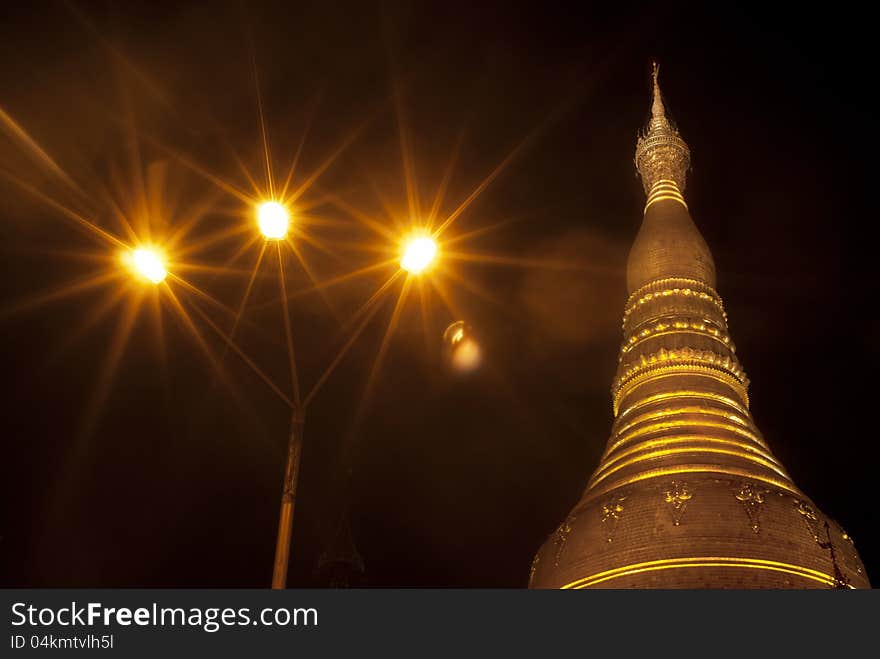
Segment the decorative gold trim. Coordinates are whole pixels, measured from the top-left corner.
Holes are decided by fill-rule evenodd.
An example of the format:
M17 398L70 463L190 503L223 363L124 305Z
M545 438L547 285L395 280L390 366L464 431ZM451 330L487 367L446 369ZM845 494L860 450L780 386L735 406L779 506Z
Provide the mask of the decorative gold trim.
M679 390L677 391L665 392L657 393L635 402L620 413L616 418L620 419L640 408L671 399L680 398L692 398L708 400L725 405L729 405L747 417L751 418L749 410L738 401L732 398L708 391L686 390Z
M749 519L751 529L757 534L760 532L760 513L761 507L765 502L765 495L769 494L769 490L753 487L751 482L746 481L742 484L740 488L735 494L735 498L742 503Z
M678 190L678 185L675 180L671 179L659 179L652 185L652 190L657 187L661 185L668 185L675 186Z
M618 495L603 503L601 511L601 522L606 531L607 542L611 543L624 509L623 503L627 497Z
M651 368L618 385L616 394L612 388L614 417L617 417L620 401L631 393L635 389L643 384L667 377L685 374L712 378L732 388L748 406L749 402L746 385L721 368L708 366L704 364L689 364L680 364L655 365Z
M622 362L624 356L644 341L670 335L691 334L708 338L717 342L724 348L728 349L732 352L736 352L729 335L714 328L707 328L705 322L693 321L675 321L670 323L658 322L653 326L638 331L631 334L621 347L619 361Z
M840 534L842 539L849 545L850 549L851 559L854 563L857 574L863 575L863 570L861 566L861 560L855 547L854 540L841 525L835 522L835 526L837 526L838 531Z
M626 369L616 375L612 386L620 386L631 378L637 376L639 373L669 364L707 364L713 367L727 372L735 377L744 385L748 384L748 379L743 368L735 356L723 355L710 350L696 349L689 347L669 348L662 347L655 352L645 355L639 355L638 360L629 364Z
M620 577L660 570L708 567L729 567L773 571L790 574L821 583L832 588L839 584L834 577L823 572L799 565L770 560L742 557L710 557L686 557L656 560L632 564L600 572L566 584L560 589L584 589ZM854 586L847 585L851 590Z
M815 510L810 504L803 500L798 499L795 503L795 508L802 518L811 536L816 543L821 543L819 532L819 521Z
M717 330L709 329L710 333L714 331L719 334L726 332L727 326L725 319L717 317L709 317L712 312L706 313L707 310L702 310L698 313L679 309L667 309L662 312L648 316L640 320L637 324L633 324L625 333L630 337L630 340L640 332L644 331L642 327L651 323L658 324L667 324L672 325L677 322L693 322L704 323L718 328Z
M762 445L767 448L757 435L749 430L735 425L707 421L670 420L631 431L623 437L621 432L615 435L619 438L606 449L606 455L618 448L638 438L653 433L671 429L691 426L724 430L736 435L744 437Z
M727 410L715 407L694 405L671 408L664 408L643 414L614 429L614 436L620 437L628 430L644 422L685 414L696 414L720 417L727 419L750 430L754 428L750 415L746 413L744 418ZM625 412L619 415L619 419L624 416Z
M717 293L713 294L687 287L688 288L666 288L659 291L645 293L632 304L627 304L624 310L624 324L628 317L640 306L645 304L656 298L663 297L668 297L674 295L681 295L698 299L710 302L717 307L726 321L727 317L723 307L723 303ZM706 289L715 291L709 287L705 286Z
M645 480L673 475L697 473L715 474L727 476L735 476L759 481L794 494L799 497L805 497L789 479L781 480L743 469L713 464L690 464L649 470L632 475L622 480L606 483L604 487L598 488L595 492L591 491L593 486L588 486L589 495L582 500L579 505L584 504L606 494L611 490Z
M688 211L688 207L684 199L681 195L665 194L667 195L659 195L651 197L644 208L643 213L646 213L652 205L658 202L667 200L676 201L682 205Z
M568 535L573 529L573 523L576 519L576 515L569 515L556 530L555 535L556 541L555 539L556 548L554 564L555 568L559 566L559 562L566 545Z
M664 501L670 505L671 518L674 526L680 526L682 518L688 503L693 497L693 494L686 483L672 480L670 488L665 491L664 496Z
M534 557L531 563L529 577L529 585L530 587L534 578L537 567L540 561L540 551Z
M600 468L590 480L589 487L594 486L620 470L649 460L675 455L694 453L705 453L727 455L755 463L773 471L784 478L788 478L787 473L777 465L756 455L741 451L709 447L689 447L685 448L667 449L649 452L626 461L610 469Z
M689 444L695 452L699 450L698 446L701 442L717 444L723 444L740 448L746 451L752 452L784 469L780 462L771 454L765 452L759 447L735 440L711 437L706 437L702 435L690 434L686 435L676 435L638 443L612 458L607 460L608 453L602 458L598 472L628 456L652 448L677 444Z
M666 290L673 290L698 289L705 289L702 292L710 293L720 305L721 299L716 290L706 283L696 279L684 277L664 277L659 279L655 279L641 286L630 294L625 304L625 311L639 304L637 300L645 296L645 292L660 293Z

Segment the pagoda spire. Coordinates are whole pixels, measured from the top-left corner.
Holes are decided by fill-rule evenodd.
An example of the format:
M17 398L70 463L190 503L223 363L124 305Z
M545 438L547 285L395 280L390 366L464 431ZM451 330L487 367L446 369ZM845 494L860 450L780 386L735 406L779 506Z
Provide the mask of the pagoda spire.
M627 262L628 299L623 313L623 339L611 392L614 419L606 449L580 500L535 557L530 583L532 587L742 588L870 587L851 538L797 487L756 426L749 409L748 379L738 359L716 283L715 266L708 246L693 221L682 193L690 160L689 148L667 116L654 64L651 120L637 141L635 162L647 195L644 217Z
M651 111L652 115L646 130L639 138L635 158L636 166L642 178L645 191L648 196L646 208L655 202L670 199L677 201L687 208L683 195L686 183L686 174L690 165L690 153L689 148L667 116L659 83L659 66L655 61L653 69L653 99Z
M652 114L651 127L659 128L669 124L665 115L665 108L663 104L662 97L659 85L659 66L656 60L653 64L653 71L652 75L653 81L653 93Z
M631 293L650 282L664 278L675 277L696 280L711 287L716 286L715 264L708 246L691 218L683 193L686 185L686 174L690 166L690 149L668 117L658 80L659 68L655 62L653 72L653 96L650 121L637 141L634 161L647 195L642 226L631 250L627 266L628 289Z

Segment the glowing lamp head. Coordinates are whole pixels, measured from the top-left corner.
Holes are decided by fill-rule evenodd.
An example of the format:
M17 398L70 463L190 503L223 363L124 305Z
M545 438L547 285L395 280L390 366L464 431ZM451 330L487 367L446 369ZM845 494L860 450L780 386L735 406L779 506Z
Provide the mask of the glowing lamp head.
M157 284L163 281L167 275L163 256L158 251L148 248L139 248L134 250L131 256L133 266L136 272L141 276L154 284Z
M412 274L419 274L427 269L436 257L437 250L437 246L434 240L428 236L421 236L412 239L406 243L400 265L401 268Z
M268 201L259 205L257 212L257 218L260 231L266 239L277 240L285 237L287 233L289 225L289 214L287 210L281 203L274 201Z

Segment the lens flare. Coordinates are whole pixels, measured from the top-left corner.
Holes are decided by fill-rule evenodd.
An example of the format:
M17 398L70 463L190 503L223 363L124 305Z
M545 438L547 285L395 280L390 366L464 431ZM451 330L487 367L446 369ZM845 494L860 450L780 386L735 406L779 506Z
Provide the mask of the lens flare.
M480 364L482 360L482 356L480 346L472 338L464 338L453 352L451 362L454 369L460 372L469 372L475 370Z
M266 239L275 240L281 239L285 237L287 233L289 225L289 214L287 209L280 203L276 201L268 201L259 205L257 212L258 225L262 234Z
M401 268L413 274L419 274L426 270L435 259L437 252L437 246L434 240L427 236L421 236L412 239L406 243L403 255L400 264Z
M444 333L444 342L450 364L454 370L463 373L468 373L478 368L482 360L482 353L480 345L473 335L470 326L463 321L456 321L449 326Z
M164 262L164 258L157 250L149 248L138 248L133 251L131 255L131 261L135 270L139 275L155 284L162 282L167 277L167 271Z

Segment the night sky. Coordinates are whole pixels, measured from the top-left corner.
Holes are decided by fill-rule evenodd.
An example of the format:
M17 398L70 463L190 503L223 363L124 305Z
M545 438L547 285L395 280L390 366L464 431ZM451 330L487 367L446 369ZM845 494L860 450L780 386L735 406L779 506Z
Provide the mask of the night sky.
M453 313L429 288L423 320L418 293L408 299L374 380L367 386L400 287L397 283L309 409L289 579L291 586L322 587L321 555L338 549L340 521L347 518L366 571L358 583L372 587L524 587L532 555L577 501L606 443L612 418L610 391L621 333L627 251L638 229L644 198L632 161L636 135L650 114L650 61L657 57L668 110L691 148L693 166L686 193L692 215L712 250L737 352L750 376L754 420L799 487L851 534L873 581L880 579L880 539L875 532L874 387L878 328L868 229L875 215L874 88L868 20L846 13L807 15L722 4L712 10L664 2L626 9L617 3L513 4L51 2L10 5L0 28L0 106L71 179L54 172L4 123L0 125L0 330L2 334L2 514L0 518L0 585L49 587L265 587L270 581L290 410L214 332L205 318L228 331L232 317L195 294L176 288L204 345L223 364L221 377L189 329L163 300L160 324L150 303L140 308L111 378L105 378L126 309L139 286L117 282L35 304L41 296L107 270L114 250L39 197L42 193L126 240L111 199L131 223L167 235L195 215L199 220L182 244L195 244L249 222L249 207L203 173L251 192L245 169L265 185L255 68L276 177L284 174L306 133L293 179L295 187L344 146L302 197L314 219L301 251L317 280L324 281L381 260L382 238L356 217L368 216L391 228L409 215L400 136L412 155L421 207L429 208L457 143L461 145L440 213L451 213L515 148L513 157L449 230L452 237L475 233L455 247L491 259L448 262ZM291 319L304 388L316 380L352 331L351 316L394 270L394 265L291 300ZM284 392L290 391L275 255L270 249L235 339ZM193 269L180 275L233 310L240 304L259 245L219 272ZM442 348L443 329L459 318L469 322L485 351L480 371L466 375L449 372ZM245 232L200 248L187 259L210 267L229 263L251 235ZM308 289L308 277L291 253L286 259L289 292Z

